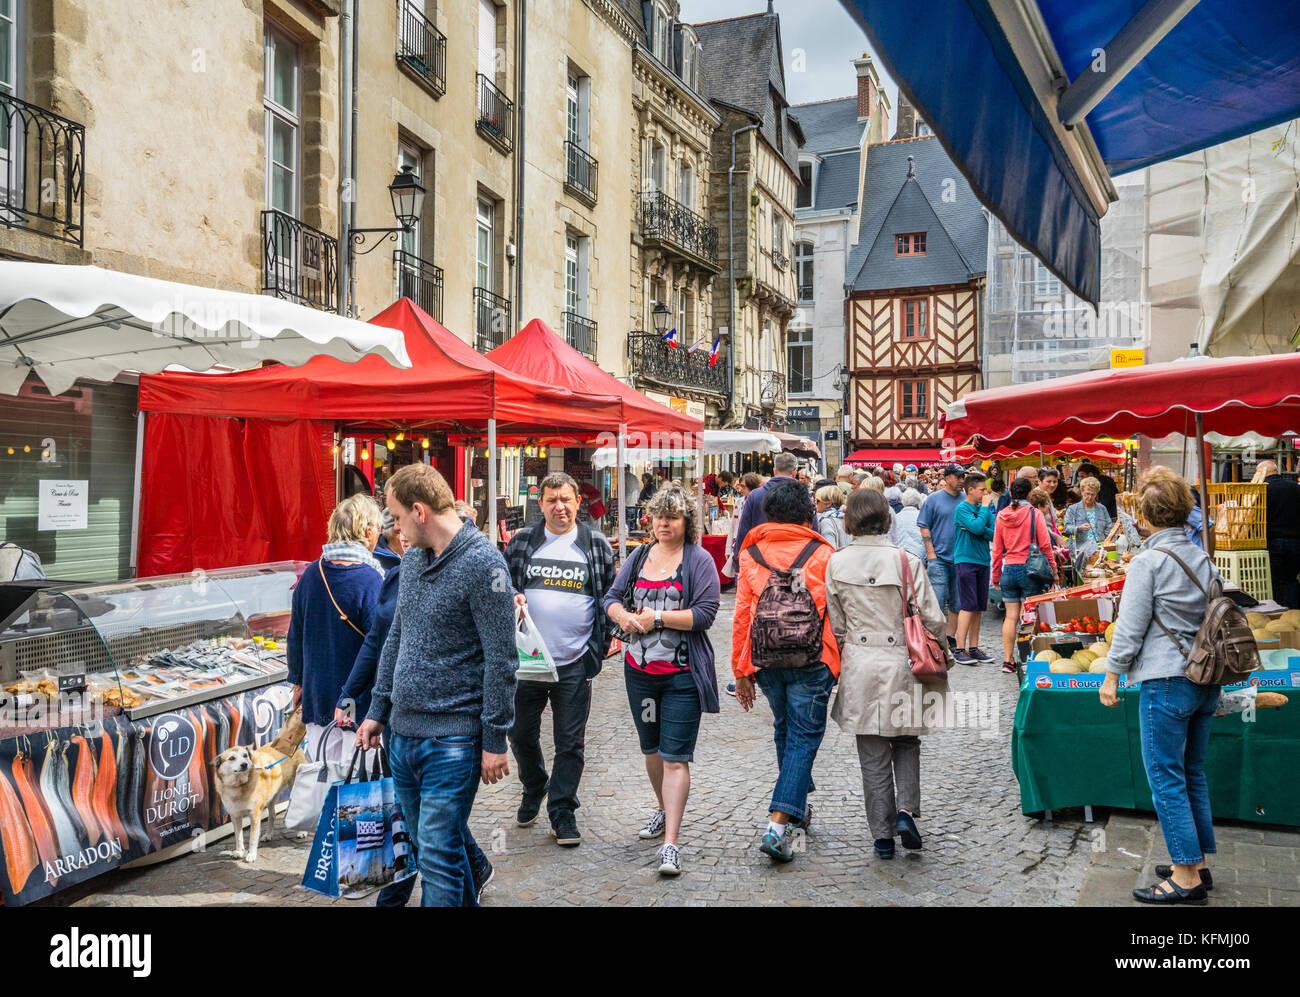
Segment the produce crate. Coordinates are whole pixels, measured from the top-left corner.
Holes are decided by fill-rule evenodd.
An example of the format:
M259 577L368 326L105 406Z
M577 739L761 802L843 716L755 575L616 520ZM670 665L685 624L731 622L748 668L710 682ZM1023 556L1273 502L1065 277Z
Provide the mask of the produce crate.
M1266 484L1230 483L1208 483L1207 494L1210 515L1214 522L1216 550L1266 550Z
M1225 580L1234 584L1259 602L1270 602L1273 597L1269 554L1267 550L1250 550L1216 549L1213 562Z

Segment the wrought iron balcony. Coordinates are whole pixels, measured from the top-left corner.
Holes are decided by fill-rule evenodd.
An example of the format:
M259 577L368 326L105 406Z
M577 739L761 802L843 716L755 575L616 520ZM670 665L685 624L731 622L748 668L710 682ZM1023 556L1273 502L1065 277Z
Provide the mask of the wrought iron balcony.
M702 350L691 353L685 348L674 349L666 345L656 332L633 332L629 333L628 344L629 368L632 372L664 385L704 390L725 395L727 382L726 369L720 364L710 367L707 353Z
M809 302L813 301L814 293L813 285L809 284L800 284L798 287L798 300L801 302Z
M596 361L597 341L597 322L572 311L565 311L563 315L565 328L565 339L569 345L592 360Z
M643 238L657 240L669 247L685 252L697 262L702 261L716 270L718 258L718 231L701 216L662 192L644 195L641 206L641 230Z
M337 240L279 210L273 209L262 212L261 221L263 272L262 292L324 310L335 311L338 305L338 247Z
M761 371L760 384L760 403L762 407L769 408L779 405L784 405L786 401L786 378L780 371Z
M773 248L771 255L772 262L777 269L784 271L788 269L789 263L789 258L783 254L780 250Z
M511 152L513 147L513 103L484 75L480 73L477 77L479 86L479 95L477 128L483 136L507 154Z
M393 252L398 297L407 297L439 322L443 322L443 270L431 263L403 250Z
M425 14L421 4L417 5L413 0L398 0L398 45L396 55L397 62L410 71L420 83L432 92L435 97L441 97L446 91L446 38Z
M38 106L0 92L0 220L8 227L26 230L63 242L84 246L84 200L85 126Z
M506 342L512 334L510 317L511 307L509 300L485 288L475 287L474 291L475 309L475 347L479 352L486 353Z
M583 148L573 141L566 141L566 189L594 206L597 196L598 163Z

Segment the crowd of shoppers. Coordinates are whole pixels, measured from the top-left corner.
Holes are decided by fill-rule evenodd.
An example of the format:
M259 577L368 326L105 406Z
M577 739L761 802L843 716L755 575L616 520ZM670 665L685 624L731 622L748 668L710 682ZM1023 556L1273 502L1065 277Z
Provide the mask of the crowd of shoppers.
M359 746L385 746L416 853L423 904L476 906L494 870L468 827L477 787L509 776L508 744L521 780L517 825L532 826L545 804L553 839L566 848L582 843L577 817L592 691L616 635L628 705L655 806L638 835L658 845L658 872L672 878L683 870L682 838L702 717L720 711L711 629L720 606L719 575L701 542L695 500L672 481L641 495L653 534L617 570L609 541L578 518L580 486L565 473L550 474L540 484L541 521L515 533L502 556L434 468L419 463L399 470L386 482L384 509L366 495L349 498L334 509L320 558L307 567L295 592L288 643L291 683L309 729L307 750L338 754L330 730L356 726ZM771 715L777 774L756 846L775 863L791 863L813 822L814 765L830 718L856 738L867 826L878 858L921 848L920 737L943 727L945 711L897 708L947 691L946 681L921 686L911 666L904 619L914 613L950 663L974 665L991 660L977 646L990 585L998 585L1006 606L1003 670L1014 671L1015 627L1023 601L1062 581L1060 550L1086 556L1107 535L1113 521L1100 480L1085 476L1059 530L1055 513L1063 483L1054 469L1016 474L1001 508L984 475L952 464L938 472L927 495L924 473L902 465L870 475L841 466L834 481L801 473L791 454L777 455L770 480L749 472L733 480L742 514L734 551L737 591L731 643L732 693L747 712L764 696ZM1118 675L1140 682L1143 759L1173 864L1135 898L1150 903L1203 903L1214 846L1203 757L1218 687L1193 686L1183 675L1184 654L1206 611L1203 591L1216 569L1187 531L1196 505L1185 481L1157 468L1136 489L1140 516L1153 530L1131 563L1100 698L1109 706L1118 702ZM1284 570L1300 542L1272 523L1300 521L1300 487L1261 464L1268 490L1270 537ZM555 681L517 681L513 634L526 612L557 664ZM404 906L416 883L414 878L381 891L379 905ZM550 706L551 751L542 748L541 723Z

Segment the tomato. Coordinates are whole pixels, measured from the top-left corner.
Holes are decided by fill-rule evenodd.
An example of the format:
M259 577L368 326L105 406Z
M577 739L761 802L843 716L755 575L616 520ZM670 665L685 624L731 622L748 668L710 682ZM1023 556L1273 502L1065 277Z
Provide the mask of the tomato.
M1051 628L1049 624L1045 621L1039 623L1039 633L1046 633L1050 632Z

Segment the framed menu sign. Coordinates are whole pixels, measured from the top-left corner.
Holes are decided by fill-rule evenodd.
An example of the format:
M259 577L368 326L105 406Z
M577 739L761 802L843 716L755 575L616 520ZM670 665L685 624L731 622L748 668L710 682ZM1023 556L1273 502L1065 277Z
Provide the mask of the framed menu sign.
M61 480L43 479L38 482L38 531L86 529L88 525L88 480Z

